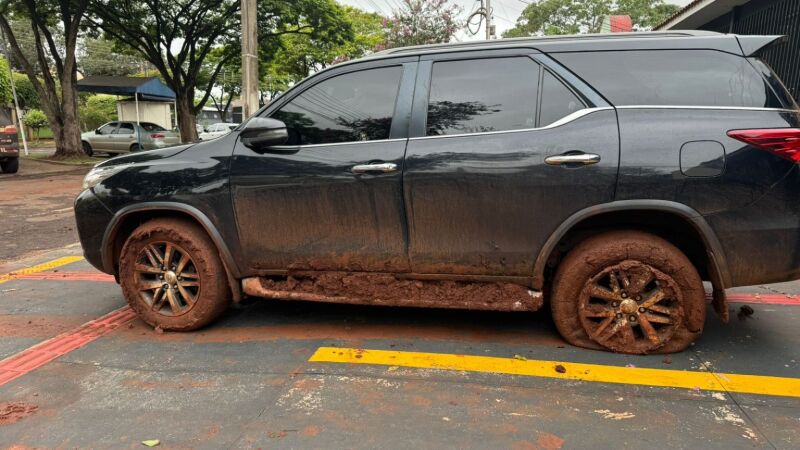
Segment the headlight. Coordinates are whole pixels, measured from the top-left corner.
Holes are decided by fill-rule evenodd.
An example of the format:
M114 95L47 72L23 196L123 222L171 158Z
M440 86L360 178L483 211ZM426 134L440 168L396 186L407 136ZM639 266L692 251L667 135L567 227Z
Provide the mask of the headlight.
M83 189L88 189L93 187L112 176L130 166L130 164L122 164L118 165L95 167L88 172L83 181Z

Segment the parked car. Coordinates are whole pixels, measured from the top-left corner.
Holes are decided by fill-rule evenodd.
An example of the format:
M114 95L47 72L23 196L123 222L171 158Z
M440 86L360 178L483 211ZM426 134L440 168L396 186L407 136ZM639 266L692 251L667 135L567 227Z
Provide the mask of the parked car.
M116 121L107 123L96 129L82 134L81 138L84 151L89 156L99 152L108 153L123 153L163 148L175 145L180 143L180 136L177 132L166 129L154 123L144 122L139 123L126 121Z
M0 170L3 173L17 173L19 166L19 149L17 128L13 124L11 125L0 126Z
M200 124L197 124L195 125L197 134L199 136L200 134L205 132L205 128Z
M226 135L239 126L239 124L231 123L217 123L208 126L206 131L199 134L199 140L206 140L215 139L222 136Z
M772 71L756 57L779 37L722 35L705 31L531 38L394 49L328 68L301 82L233 132L213 141L115 158L98 165L88 175L75 207L80 237L88 262L117 278L129 303L147 323L168 330L192 330L208 324L242 296L348 303L517 311L533 311L548 301L559 332L572 345L630 353L675 352L686 348L701 334L706 317L705 279L713 285L714 309L727 320L726 288L800 279L800 109Z

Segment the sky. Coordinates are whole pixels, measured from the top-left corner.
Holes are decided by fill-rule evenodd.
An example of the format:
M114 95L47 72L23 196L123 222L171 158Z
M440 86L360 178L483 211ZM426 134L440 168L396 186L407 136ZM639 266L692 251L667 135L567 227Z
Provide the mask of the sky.
M494 11L494 17L496 28L496 33L499 37L506 30L513 27L516 20L522 10L530 3L536 0L491 0ZM365 10L379 13L386 16L391 15L391 11L399 7L401 0L336 0L340 3L358 7ZM450 0L462 7L462 18L466 19L480 4L480 0ZM457 34L456 39L462 41L484 39L485 31L482 27L480 31L475 37L464 31ZM672 3L681 6L688 4L692 0L666 0L667 3Z

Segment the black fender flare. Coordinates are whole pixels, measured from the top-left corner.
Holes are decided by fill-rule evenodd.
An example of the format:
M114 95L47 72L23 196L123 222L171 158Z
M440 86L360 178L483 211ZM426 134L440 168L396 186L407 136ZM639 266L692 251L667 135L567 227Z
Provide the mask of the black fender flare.
M546 264L552 252L564 236L578 223L593 216L610 212L629 211L657 211L671 213L690 223L698 233L703 241L708 259L710 277L716 291L732 285L729 271L721 245L715 233L701 214L689 206L680 203L664 200L622 200L591 206L574 213L559 225L546 241L535 260L532 283L534 288L541 290L545 283L544 276Z
M120 227L126 217L132 214L147 211L183 212L195 219L205 230L217 248L228 273L233 278L241 278L241 274L229 248L214 224L202 211L190 205L176 202L148 202L126 206L115 213L105 230L101 248L102 263L105 273L115 273L113 255L113 244Z

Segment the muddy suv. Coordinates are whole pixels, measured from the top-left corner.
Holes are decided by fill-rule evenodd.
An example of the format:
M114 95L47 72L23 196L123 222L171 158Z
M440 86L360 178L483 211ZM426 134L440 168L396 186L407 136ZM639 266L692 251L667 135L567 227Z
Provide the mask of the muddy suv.
M505 40L396 49L332 67L298 84L231 133L213 141L119 157L97 165L88 175L75 207L85 257L100 270L116 276L128 301L144 321L167 330L192 330L208 324L242 296L287 300L532 312L548 302L559 331L573 345L631 353L672 352L684 349L702 333L706 312L705 279L713 285L713 307L727 320L726 288L800 278L800 111L779 80L756 55L779 38L694 32L672 32Z

